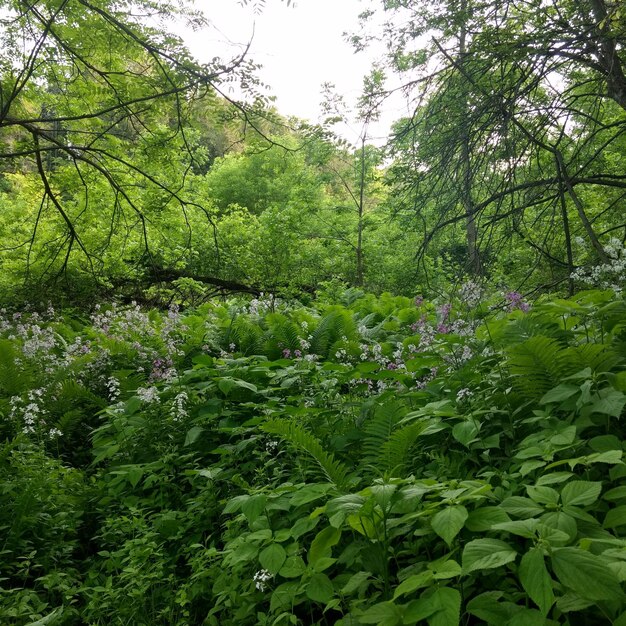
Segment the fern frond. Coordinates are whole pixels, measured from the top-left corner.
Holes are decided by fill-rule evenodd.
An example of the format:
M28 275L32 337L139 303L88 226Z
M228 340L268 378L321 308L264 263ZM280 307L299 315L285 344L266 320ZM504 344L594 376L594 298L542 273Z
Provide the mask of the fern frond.
M392 402L378 407L364 425L364 438L362 446L364 463L385 471L392 469L397 463L388 455L392 452L388 446L397 425L406 412L404 405Z
M565 341L567 334L553 319L541 320L535 317L528 316L524 316L515 319L507 324L504 329L502 335L503 342L508 345L521 343L528 340L533 337L542 336L558 340Z
M244 316L239 316L233 320L225 335L225 345L229 345L230 343L234 343L239 351L247 355L260 354L262 351L264 334L262 329L256 324Z
M264 353L271 359L280 358L281 354L284 349L289 349L292 353L296 350L301 348L299 334L300 330L297 324L282 314L278 313L271 313L266 316L265 321L268 327L265 338Z
M18 357L15 346L11 341L4 339L0 341L0 392L8 396L18 395L25 390L31 387L31 383L32 375L25 369L23 365L17 366L16 361Z
M316 462L322 470L328 481L340 487L345 485L348 473L348 468L330 453L324 450L321 443L315 436L293 421L277 418L268 421L261 425L261 429L266 432L283 438L295 447L308 453Z
M607 372L612 370L623 360L617 352L605 345L601 344L593 344L589 343L570 347L564 350L564 354L567 358L567 365L570 370L569 374L574 374L588 367L595 373Z
M316 354L326 357L328 356L332 345L345 336L349 339L356 338L356 332L355 324L351 314L341 307L333 307L320 321L316 329L312 332L311 341L311 351Z
M543 336L535 336L522 343L511 347L508 351L508 361L509 369L513 377L513 383L516 388L528 397L535 398L541 397L550 389L559 384L561 379L571 373L571 367L568 367L568 353L556 339Z
M409 453L415 444L418 438L428 425L425 421L409 424L394 431L385 443L381 452L381 458L384 459L386 470L393 473L396 476L404 477L405 471L409 458Z

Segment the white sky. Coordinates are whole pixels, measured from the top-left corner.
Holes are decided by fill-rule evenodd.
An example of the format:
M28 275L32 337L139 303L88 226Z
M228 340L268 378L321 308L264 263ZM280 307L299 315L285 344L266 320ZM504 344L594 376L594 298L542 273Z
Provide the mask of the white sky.
M270 87L271 94L276 96L276 107L282 115L293 115L315 122L320 120L321 85L325 82L334 83L349 105L353 106L361 90L363 76L368 73L375 58L375 51L354 54L351 45L344 40L343 33L358 31L358 14L364 10L368 3L360 0L296 0L296 6L289 7L279 0L267 0L263 11L256 15L250 6L242 7L237 0L204 0L208 5L204 9L213 26L209 32L185 34L186 42L194 56L206 61L216 56L233 57L237 50L233 45L244 46L255 32L249 55L254 61L263 65L259 73L262 81ZM385 135L392 121L403 115L402 107L396 100L395 108L387 104L379 124L371 127L372 140ZM357 123L340 131L348 141L357 141L360 129ZM202 0L197 0L196 7L203 8Z

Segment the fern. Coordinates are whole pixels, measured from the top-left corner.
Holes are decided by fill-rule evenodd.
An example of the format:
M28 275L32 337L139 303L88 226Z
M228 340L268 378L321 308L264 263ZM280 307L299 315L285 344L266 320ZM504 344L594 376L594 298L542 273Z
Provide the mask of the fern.
M597 373L610 371L616 367L622 360L620 356L613 350L602 344L582 344L565 349L563 353L566 360L565 364L568 368L568 374L574 374L588 367L592 372Z
M533 398L541 397L550 389L560 383L561 379L572 373L572 358L557 340L543 336L535 336L522 343L508 349L508 363L515 387L526 396Z
M362 454L363 463L375 466L378 466L381 462L381 456L383 447L391 435L395 426L401 417L398 405L392 403L381 406L378 406L374 413L364 424L364 433L365 437L362 444L363 456Z
M394 402L378 407L371 418L364 425L363 462L381 471L386 472L402 468L406 465L408 452L426 426L421 423L413 423L398 427L399 423L406 413L406 408L402 403Z
M397 476L404 476L409 459L409 453L419 437L429 424L424 421L405 425L394 431L385 443L381 452L381 459L384 459L385 469Z
M314 353L324 357L328 356L331 346L343 337L351 338L355 336L356 331L354 321L350 313L344 309L339 307L333 307L320 321L316 329L313 331L311 339L311 351Z
M266 432L283 438L297 448L306 452L314 459L330 482L341 488L346 484L348 469L343 463L334 458L332 454L324 450L321 443L315 436L293 421L277 418L265 422L260 428Z
M281 354L284 349L288 349L292 352L301 348L300 344L299 329L298 325L284 315L279 313L271 313L266 316L267 329L263 353L272 359L280 358Z
M32 378L31 373L24 368L23 364L18 367L15 362L18 357L15 347L11 341L4 339L0 341L0 391L8 396L18 395L28 388L32 387Z
M247 355L258 354L262 353L264 333L259 325L254 323L245 316L239 316L233 320L225 335L224 343L227 345L234 343L239 351Z
M529 316L520 317L509 323L504 327L502 335L502 341L506 344L516 344L524 342L533 337L542 336L565 342L567 334L554 320L542 320Z

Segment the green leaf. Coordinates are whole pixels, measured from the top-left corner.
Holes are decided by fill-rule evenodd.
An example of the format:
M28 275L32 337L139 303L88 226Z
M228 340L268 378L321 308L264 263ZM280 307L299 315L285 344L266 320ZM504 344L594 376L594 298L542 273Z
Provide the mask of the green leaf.
M461 595L458 590L447 587L439 587L435 591L429 598L436 610L436 613L430 615L427 619L429 626L458 626L460 618Z
M288 578L294 578L299 577L303 574L306 569L304 562L300 556L291 556L287 557L283 565L278 572L281 577Z
M27 626L48 626L52 623L61 623L56 620L61 617L63 612L63 607L58 607L52 611L52 612L33 622L28 622Z
M184 446L188 446L193 444L203 432L203 428L198 426L194 426L188 430L184 443Z
M462 562L463 571L466 574L476 570L497 568L515 560L517 553L511 546L504 542L499 540L487 538L473 540L467 543L463 551Z
M504 594L501 592L485 592L473 598L467 603L466 608L468 613L486 622L491 625L498 626L506 623L513 613L511 607L518 608L510 603L505 603L497 601Z
M626 499L626 485L614 488L604 493L603 499L611 502Z
M580 387L566 384L561 384L546 393L539 401L541 404L554 403L558 403L571 397L580 391Z
M542 486L564 482L574 475L572 472L554 472L545 474L538 478L537 483L536 481L537 486Z
M600 453L593 454L586 457L587 464L596 463L603 463L615 465L617 464L621 464L623 455L623 450L610 450Z
M298 594L300 583L299 581L291 581L282 584L276 588L272 594L270 605L270 610L274 612L280 609L286 610L292 606Z
M556 605L558 610L564 613L582 611L594 604L593 600L587 600L580 597L572 592L568 592L557 599Z
M535 470L546 465L546 461L534 460L530 460L523 463L520 467L520 475L525 476Z
M553 445L558 446L567 446L574 442L576 435L577 430L576 426L572 425L565 428L563 428L556 434L552 436L549 440Z
M314 483L312 484L304 485L298 489L298 490L291 498L291 504L294 506L299 506L316 500L324 496L332 486L326 483Z
M361 624L376 624L382 626L396 626L401 623L402 617L402 613L398 607L392 602L382 602L372 606L366 610L363 614L359 616L358 621Z
M550 487L544 486L527 486L526 490L530 498L535 502L541 504L557 504L559 500L559 495L557 491Z
M500 530L526 538L534 538L536 535L536 530L539 520L535 518L524 520L517 520L494 525L491 529L496 530Z
M243 388L252 391L256 393L258 390L256 386L243 380L229 377L223 377L218 382L218 387L223 394L227 396L235 388Z
M322 572L330 567L337 562L337 558L327 557L322 557L317 559L312 566L313 571L318 572Z
M314 566L317 561L322 558L331 556L332 551L331 548L339 542L341 535L341 530L330 526L318 532L312 543L308 553L308 560L309 564Z
M621 505L609 510L606 515L603 523L603 527L608 529L612 528L616 528L626 524L626 505Z
M564 506L584 506L589 505L596 501L600 495L602 486L601 482L577 481L570 481L562 490L561 495L561 499Z
M320 573L315 573L308 582L305 592L308 598L317 602L324 603L324 604L330 601L334 594L333 584L326 574Z
M592 438L588 442L589 447L596 452L605 452L611 450L622 450L622 442L614 435L601 435Z
M450 546L453 540L458 534L463 527L468 517L468 513L465 507L461 506L451 506L435 514L431 520L431 525L434 531Z
M458 562L452 559L444 558L428 564L428 568L433 572L433 576L435 580L439 580L452 578L462 575L462 569Z
M291 536L295 539L297 539L311 530L319 523L319 517L315 518L306 517L302 517L296 521L293 526L290 530Z
M519 578L524 589L533 602L539 607L542 615L546 616L554 603L555 599L552 587L552 580L548 572L546 567L542 550L539 548L533 548L522 557L518 571Z
M612 622L612 626L626 626L626 612L624 612L616 619Z
M342 589L341 592L344 595L350 595L355 591L365 582L372 576L371 572L361 571L351 576L351 577ZM395 600L395 594L394 597Z
M591 408L591 412L605 414L617 418L620 416L626 403L626 396L622 391L611 390L604 394L600 399L594 402Z
M396 587L393 598L394 600L402 595L410 594L416 590L429 585L429 584L433 579L433 571L424 571L409 577L403 581Z
M473 420L466 420L455 425L452 430L452 434L455 439L464 446L469 447L469 444L475 440L479 430L476 424Z
M285 562L287 557L285 550L280 544L273 543L260 552L259 556L259 560L263 568L269 571L272 575L276 575L280 570Z
M469 530L473 532L483 532L489 530L496 524L510 521L510 518L503 508L495 506L486 506L475 509L469 513L465 526Z
M240 495L230 499L227 503L223 510L223 514L235 513L241 509L244 502L249 499L250 496L246 495Z
M532 500L528 498L517 496L513 496L506 499L501 503L501 507L508 513L516 517L525 518L531 518L541 514L544 512L543 507L539 506Z
M437 611L437 609L432 602L430 597L423 597L408 604L405 610L403 618L403 624L412 625L417 624L426 619Z
M595 555L578 548L570 547L554 549L552 556L552 566L557 577L561 583L583 598L594 600L616 600L622 597L621 587L614 573L608 568L605 560Z
M127 475L130 483L135 488L143 476L143 468L138 465L134 465L130 467Z
M267 502L266 496L262 494L258 494L247 497L241 506L241 509L251 525L263 512Z
M544 514L541 518L542 525L552 529L556 530L565 534L568 541L573 541L577 534L578 530L576 521L573 517L562 511L553 511ZM539 527L540 534L544 534L544 529ZM551 544L554 545L559 545L560 542L553 544L551 539Z

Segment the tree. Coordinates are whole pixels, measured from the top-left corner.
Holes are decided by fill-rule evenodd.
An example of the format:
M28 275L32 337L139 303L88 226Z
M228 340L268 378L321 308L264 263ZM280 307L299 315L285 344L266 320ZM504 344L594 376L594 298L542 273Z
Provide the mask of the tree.
M113 238L121 242L116 254L123 255L126 241L141 242L142 254L135 258L135 264L159 266L158 228L164 212L177 208L179 217L189 225L188 212L201 212L217 239L210 212L186 192L186 180L210 157L197 125L190 122L200 107L219 116L236 117L238 125L262 131L260 120L270 115L253 73L255 67L244 52L227 62L216 59L204 66L191 58L181 39L166 30L166 19L182 20L194 29L206 26L206 18L185 3L142 0L134 2L75 0L45 0L35 3L18 0L1 1L0 43L3 53L0 65L0 172L9 188L15 183L13 172L37 175L40 198L30 226L30 233L21 242L28 276L37 241L49 259L39 268L45 275L62 275L72 257L82 258L82 270L103 279L104 255ZM224 89L225 82L239 80L247 90L246 104L232 99ZM190 249L192 234L188 227L186 248Z
M384 81L384 73L375 66L369 75L364 78L363 91L356 106L355 119L360 128L356 147L348 159L344 159L344 164L329 161L328 166L341 185L342 189L347 195L348 204L356 211L356 240L353 244L350 236L342 235L354 250L355 258L355 274L354 285L363 286L365 273L364 244L363 240L366 223L367 204L376 180L376 170L382 161L382 152L374 146L368 144L370 124L379 118L379 111L376 96ZM349 110L342 96L336 93L332 84L325 84L323 108L327 116L325 125L328 129L338 122L347 123L349 115ZM329 136L335 135L330 131Z
M477 237L476 248L491 249L492 256L515 241L525 244L553 269L556 281L568 277L576 265L571 239L582 235L599 261L606 261L602 238L622 227L626 178L604 155L620 146L626 127L624 79L626 24L620 4L596 0L504 1L445 0L429 3L400 0L383 3L390 19L383 31L389 52L388 64L404 77L403 87L414 103L414 115L397 126L392 145L398 159L394 168L396 189L404 198L404 207L414 207L425 227L423 250L441 232L466 221L469 265L477 266L472 261L472 220ZM354 42L363 46L365 39L359 35Z

